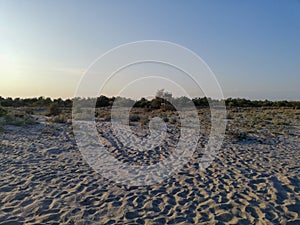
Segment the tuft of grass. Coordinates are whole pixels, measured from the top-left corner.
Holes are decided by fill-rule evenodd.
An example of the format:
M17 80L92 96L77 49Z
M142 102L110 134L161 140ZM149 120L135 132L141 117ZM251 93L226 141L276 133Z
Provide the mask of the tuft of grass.
M248 137L248 133L243 131L237 130L230 130L226 132L227 136L232 139L234 139L240 141L244 140Z
M48 119L48 122L57 123L67 123L68 121L68 117L64 114L60 114L56 116L54 116Z

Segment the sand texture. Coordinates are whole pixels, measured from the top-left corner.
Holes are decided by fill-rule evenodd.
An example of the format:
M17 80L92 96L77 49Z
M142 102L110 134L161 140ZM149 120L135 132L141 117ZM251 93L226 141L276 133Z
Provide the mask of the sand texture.
M162 183L150 186L132 187L116 184L97 173L86 163L76 145L70 124L50 124L45 123L24 127L7 126L0 136L0 224L290 224L300 224L300 146L299 125L288 128L288 132L274 132L271 128L266 126L242 139L238 136L227 136L219 153L211 165L205 170L200 170L199 163L201 156L201 138L198 148L189 163L178 173L168 178ZM122 161L127 154L129 159L138 163L145 163L144 159L149 159L148 163L154 163L165 157L167 153L156 151L151 154L140 155L128 152L123 155L122 148L109 132L101 136L107 141L107 145L115 146L116 150L112 149L112 153ZM100 122L99 126L109 126L104 122Z

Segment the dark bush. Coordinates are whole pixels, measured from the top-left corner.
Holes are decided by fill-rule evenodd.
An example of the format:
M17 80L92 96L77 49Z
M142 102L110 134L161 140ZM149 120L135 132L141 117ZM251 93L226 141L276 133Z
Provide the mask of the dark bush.
M102 96L98 97L96 103L96 107L105 107L110 106L110 99L108 97L101 95Z
M140 121L140 119L139 115L133 114L131 115L130 116L129 120L130 118L130 122L136 122Z
M58 103L56 101L55 103L51 103L49 107L49 111L48 115L51 116L56 116L60 114L61 114L62 110L60 108Z
M152 109L160 109L161 106L163 101L161 98L157 97L155 99L151 100L150 105Z
M149 106L150 104L150 103L147 99L143 98L142 98L136 102L133 107L141 108L145 108Z
M0 117L7 115L7 110L0 106Z

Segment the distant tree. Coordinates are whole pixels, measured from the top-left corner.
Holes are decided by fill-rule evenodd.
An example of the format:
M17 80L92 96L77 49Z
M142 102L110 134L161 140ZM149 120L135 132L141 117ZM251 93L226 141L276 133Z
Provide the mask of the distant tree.
M1 103L3 107L9 107L13 106L13 99L10 97L7 98L3 100L2 101Z
M150 101L150 107L153 109L160 109L161 106L163 102L163 99L159 97L157 97L153 99Z
M51 98L47 97L48 98L44 99L44 103L42 103L46 106L50 105L52 102Z
M192 99L193 103L196 105L194 106L201 107L208 107L209 105L209 103L207 97L199 98L200 97Z
M64 106L64 100L63 102L62 98L57 98L59 99L54 99L54 101L53 102L58 104L60 106Z
M175 97L174 102L176 106L183 107L187 107L192 106L192 102L193 103L191 99L185 96L180 96L182 97L176 98Z
M159 98L163 98L164 96L164 92L165 94L164 89L160 89L158 90L157 91L155 97Z
M172 98L172 93L170 92L164 92L164 96L163 94L164 99L170 103L172 103L173 97Z
M49 106L52 102L51 98L47 97L49 98L42 97L42 96L38 98L28 99L27 103L30 103L31 106ZM24 102L27 102L23 100L24 104L27 104Z
M101 95L102 96L98 97L96 103L96 107L105 107L110 106L110 99L108 97Z
M146 108L150 106L150 102L146 99L145 98L141 98L141 99L137 101L134 105L134 107L142 108Z
M114 101L115 101L115 97L111 97L109 100L109 106L112 106Z
M168 92L163 89L158 89L160 90L157 90L155 97L156 98L152 100L150 104L151 108L156 108L154 109L162 108L164 110L175 110L174 106L173 105L173 100L174 100L171 92Z
M68 99L67 98L64 102L64 107L71 108L73 104L72 100Z
M103 107L112 106L115 100L120 104L124 106L132 106L133 103L135 107L139 107L153 109L174 110L173 103L184 105L191 99L180 98L173 98L172 93L166 92L163 88L157 91L155 98L150 101L144 98L137 101L128 98L120 97L111 97L101 96L96 99L94 98L78 98L62 100L61 98L56 99L52 100L48 97L30 98L24 98L26 99L18 98L13 99L10 97L4 98L0 96L0 104L4 107L37 107L50 107L51 103L56 103L60 107L66 107L71 108L73 104L73 99L80 103L80 106L84 108L89 108L93 107L96 100L96 107ZM242 98L228 98L224 100L227 107L289 107L297 109L300 108L300 101L289 101L285 100L281 101L257 100L250 100ZM192 99L195 106L200 107L207 107L214 104L219 102L221 100L216 100L205 97L201 98L197 97Z

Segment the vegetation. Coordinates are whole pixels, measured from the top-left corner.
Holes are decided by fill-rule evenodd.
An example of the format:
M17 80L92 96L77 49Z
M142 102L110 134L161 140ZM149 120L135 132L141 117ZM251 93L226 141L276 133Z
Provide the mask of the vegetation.
M98 120L108 121L111 120L111 108L114 103L118 102L120 106L133 106L130 112L129 118L130 124L146 126L153 117L159 117L164 121L177 127L181 126L179 114L174 107L173 104L180 107L192 103L197 107L200 121L202 129L209 130L211 125L209 104L217 103L220 101L210 99L205 97L190 99L186 97L175 98L169 93L159 90L156 96L151 100L144 98L136 101L126 98L101 96L96 99L75 99L81 104L76 104L73 116L80 119L89 119L91 114L95 111L95 115ZM273 135L291 133L299 136L300 116L300 102L294 101L280 101L272 102L267 100L259 101L252 101L244 99L234 99L230 98L225 100L227 108L227 137L234 140L248 140L256 138L267 131ZM5 125L11 125L24 126L36 123L35 118L31 115L45 115L49 116L48 121L56 123L66 123L70 121L72 117L71 113L74 100L51 99L42 97L30 99L10 98L0 98L0 133ZM96 109L91 105L96 103Z
M139 115L135 114L131 114L129 118L130 122L139 122L141 118L140 117Z
M31 115L26 112L26 110L23 111L11 109L9 110L4 108L0 106L0 130L2 133L3 129L4 124L5 125L9 125L22 126L31 125L36 123L36 121Z
M215 100L205 97L198 97L191 99L186 97L182 97L174 98L170 92L166 92L162 89L157 91L155 99L150 100L143 98L137 101L130 99L122 97L107 97L102 95L96 99L89 98L85 99L75 98L77 99L68 99L64 100L60 98L58 99L54 99L42 97L36 98L23 98L25 99L17 98L4 98L0 96L0 105L3 107L53 107L53 115L59 113L57 110L59 108L71 108L74 100L79 100L79 102L82 107L87 106L91 107L93 102L97 108L106 107L111 107L115 102L120 106L132 106L136 108L157 109L171 110L175 110L174 105L180 106L192 103L197 107L209 107L209 105L220 102L220 100ZM229 98L225 99L225 103L228 108L241 107L268 107L272 108L285 107L291 108L300 109L300 101L285 101L253 100L249 100L242 98ZM0 115L4 112L0 111Z
M60 107L59 103L55 102L53 103L51 103L49 107L49 111L48 115L51 116L56 116L62 113L62 111Z
M0 106L0 117L2 117L6 115L7 115L7 110Z
M57 123L67 123L69 119L68 115L64 114L60 114L55 116L54 116L48 119L48 122Z
M29 115L25 114L23 115L9 114L5 116L5 124L8 125L23 126L36 124L36 120L32 117Z
M240 108L234 108L228 109L227 114L227 126L226 135L228 139L241 141L242 140L254 140L260 143L267 143L276 142L278 138L271 138L278 135L291 135L300 136L300 121L299 119L300 109L290 108Z
M248 132L237 130L228 130L227 129L226 134L230 139L238 140L236 141L241 141L247 139L248 134L246 133Z

